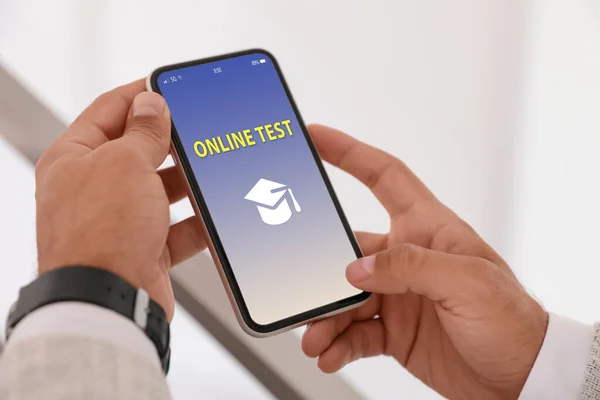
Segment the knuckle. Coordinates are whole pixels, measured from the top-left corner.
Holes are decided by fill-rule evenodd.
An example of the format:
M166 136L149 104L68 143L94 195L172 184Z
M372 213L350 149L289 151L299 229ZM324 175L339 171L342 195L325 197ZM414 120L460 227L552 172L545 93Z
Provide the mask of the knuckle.
M38 160L36 163L35 168L35 176L39 178L44 170L46 165L46 153L44 153Z
M434 228L433 238L431 242L431 247L443 252L453 254L464 254L465 242L469 241L469 238L463 227L458 224L457 221L452 219L452 220L442 222Z
M487 271L486 278L486 283L481 294L482 298L486 299L485 303L493 305L503 312L506 312L512 315L517 315L522 311L523 299L529 297L518 282L503 270L496 266L492 266Z
M43 153L37 161L35 167L35 175L38 179L41 178L46 171L55 162L58 157L59 153L59 141L55 141L55 142L51 144L49 148Z
M192 217L193 219L190 224L193 250L197 253L204 250L205 246L205 240L197 217Z
M488 281L492 287L496 288L501 287L502 283L506 281L506 273L501 269L486 260L482 260L479 264L481 269L485 272Z
M487 260L480 258L475 258L476 261L467 265L471 270L471 274L477 282L479 282L483 284L481 288L482 292L487 295L496 296L500 293L505 291L505 289L508 283L508 277L506 271Z
M126 108L129 108L129 104L124 98L118 91L114 89L103 93L96 97L92 104L95 108L96 107L102 108L116 103Z
M99 104L103 104L112 102L114 99L114 95L112 91L108 91L101 94L97 96L93 102L94 103Z
M416 250L414 245L406 243L397 246L396 251L396 258L398 263L404 267L408 267L417 264L419 260L418 252Z
M410 214L418 218L422 218L430 222L432 217L435 217L435 220L439 221L443 224L445 220L445 216L443 212L443 206L437 199L433 198L424 198L414 203L405 213Z
M419 261L419 257L418 252L415 251L415 246L411 244L401 244L396 246L392 252L386 252L381 254L381 260L380 264L386 275L393 279L399 278L405 274L407 270L416 265Z
M353 356L353 361L362 358L368 351L371 347L371 339L366 330L361 326L358 330L358 336L359 344L355 348Z
M123 96L119 90L114 89L103 93L98 96L94 101L94 103L101 104L112 104L116 102L122 103L126 107L128 108L129 103Z
M171 182L167 180L163 180L162 182L165 192L166 195L168 199L174 199L176 195L176 191Z
M132 133L144 136L156 142L158 145L163 146L169 142L169 135L157 120L157 118L151 117L137 117L131 127L129 128L127 133Z
M365 179L365 183L368 188L372 189L376 187L382 183L384 179L389 178L392 182L397 181L397 177L400 173L399 160L392 158L384 163L382 167L378 168L373 168L368 171Z

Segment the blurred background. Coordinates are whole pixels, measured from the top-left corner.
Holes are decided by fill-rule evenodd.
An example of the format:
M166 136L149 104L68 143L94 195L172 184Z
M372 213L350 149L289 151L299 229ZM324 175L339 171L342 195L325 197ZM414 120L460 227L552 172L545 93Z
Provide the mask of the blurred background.
M41 150L99 94L115 86L145 76L156 66L254 47L269 49L278 59L305 120L332 125L403 159L446 204L471 224L506 259L530 291L551 311L588 322L600 319L596 291L599 278L600 204L600 0L537 0L373 1L181 0L162 1L0 0L0 309L4 316L19 288L34 276L36 265L33 163ZM268 399L277 397L267 379L244 362L244 356L198 319L189 307L179 306L173 325L173 358L169 380L174 399ZM334 391L345 385L359 399L439 399L390 359L378 358L353 363L337 376ZM354 229L384 232L389 224L386 215L369 192L350 177L330 168L331 179ZM317 363L299 358L299 350L290 344L290 369L299 368L292 385L310 386ZM263 359L270 359L269 341L257 348L245 338L239 339ZM173 207L173 219L181 219L193 213L186 200ZM191 271L212 268L206 255L186 267ZM299 394L299 398L337 398L325 392ZM294 332L287 343L299 343L300 332ZM235 325L227 325L238 336Z

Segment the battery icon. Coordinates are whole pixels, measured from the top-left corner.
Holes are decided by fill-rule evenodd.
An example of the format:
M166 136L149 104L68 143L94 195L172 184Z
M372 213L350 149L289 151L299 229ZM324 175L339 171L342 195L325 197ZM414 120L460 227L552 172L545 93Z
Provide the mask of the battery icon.
M259 61L261 64L266 63L266 59L260 59Z

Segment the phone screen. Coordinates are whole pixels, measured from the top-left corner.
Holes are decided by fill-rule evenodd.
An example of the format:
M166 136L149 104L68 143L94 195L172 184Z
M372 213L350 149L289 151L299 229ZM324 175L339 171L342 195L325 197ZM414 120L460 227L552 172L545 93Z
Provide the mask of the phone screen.
M236 56L164 71L156 77L156 82L170 109L179 142L202 198L223 253L222 257L232 272L250 317L258 325L268 325L361 294L345 280L345 269L360 253L331 194L286 87L275 60L268 54L260 52Z

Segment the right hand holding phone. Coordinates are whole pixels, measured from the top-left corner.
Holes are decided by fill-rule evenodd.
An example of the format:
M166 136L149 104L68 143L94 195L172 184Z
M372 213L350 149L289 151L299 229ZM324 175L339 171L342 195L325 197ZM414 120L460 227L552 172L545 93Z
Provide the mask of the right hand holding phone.
M368 303L349 312L312 324L304 334L302 345L307 356L319 358L318 367L326 373L336 372L354 360L383 354L392 356L420 380L447 398L471 398L475 399L518 398L534 363L545 336L548 320L547 312L522 287L506 263L472 228L436 199L423 183L398 159L331 128L315 125L308 129L323 159L353 175L369 187L390 215L390 230L388 234L356 233L365 257L347 267L347 278L353 286L374 293Z

